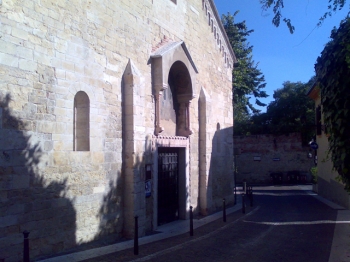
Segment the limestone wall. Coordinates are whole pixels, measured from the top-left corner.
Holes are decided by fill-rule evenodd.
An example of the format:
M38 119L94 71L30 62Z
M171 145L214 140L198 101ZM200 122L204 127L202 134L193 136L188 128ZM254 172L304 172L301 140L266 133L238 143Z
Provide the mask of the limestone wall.
M307 181L311 183L310 168L314 166L314 162L313 158L314 153L309 146L302 146L301 136L297 133L293 133L288 135L275 136L271 135L234 136L234 144L239 154L235 157L236 161L236 165L237 175L236 179L237 183L242 183L244 178L248 183L259 184L267 184L271 183L270 176L271 173L280 172L283 174L283 182L287 182L287 173L290 171L298 171L302 174L307 175ZM308 157L311 152L312 157Z
M122 235L131 221L125 221L124 206L127 200L135 203L134 209L148 217L148 222L140 232L153 229L151 214L139 198L143 193L144 165L152 162L152 153L149 148L150 138L154 133L154 99L152 91L151 66L149 62L151 53L164 43L171 41L184 41L198 70L190 110L193 133L190 137L189 174L190 186L188 194L192 205L198 208L199 184L199 94L204 89L208 100L214 101L206 109L204 122L205 146L202 176L207 177L225 172L214 190L209 183L205 190L217 192L211 198L214 202L229 194L229 189L220 190L230 174L229 161L212 161L215 157L232 159L232 141L228 138L232 133L231 72L234 58L230 52L215 17L211 1L186 1L178 0L176 4L169 0L116 1L105 0L77 1L49 0L19 1L3 0L0 4L0 195L0 260L17 261L22 257L22 231L30 230L31 258L54 254L114 233L114 240ZM89 97L89 151L74 151L76 110L73 99L80 90ZM132 110L135 121L131 122L132 130L123 129L124 84L123 76L130 60L138 73L138 93L134 94L136 107ZM128 138L134 141L133 151L134 186L126 185L123 173L123 145ZM218 131L218 123L225 135L219 139L220 148L212 152L213 140ZM125 199L125 192L139 190L134 199Z

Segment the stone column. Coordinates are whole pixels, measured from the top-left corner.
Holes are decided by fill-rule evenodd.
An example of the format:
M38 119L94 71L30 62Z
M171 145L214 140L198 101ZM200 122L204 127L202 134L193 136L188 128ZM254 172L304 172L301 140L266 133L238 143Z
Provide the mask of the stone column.
M177 135L187 137L193 133L191 129L190 128L190 107L189 109L190 104L190 100L192 97L190 98L188 95L184 96L178 95L179 109L177 115Z
M190 117L190 105L191 101L188 101L186 104L186 129L188 133L188 135L194 134L193 133L192 129L191 131L190 122L191 124Z
M168 88L168 85L163 83L162 85L155 85L155 96L154 94L155 102L155 129L154 133L157 137L163 130L164 132L164 128L161 126L160 119L160 109L161 111L160 105L160 101L164 90Z
M211 183L209 175L211 151L211 146L210 139L208 135L207 124L207 120L210 116L209 110L211 106L209 97L204 88L202 88L199 98L199 161L199 201L200 211L202 215L207 215L211 211L212 203L212 191Z
M134 235L134 217L138 215L138 231L140 236L145 235L145 212L146 214L145 193L144 189L145 183L143 173L144 165L143 160L144 150L140 148L140 144L144 143L144 133L139 131L138 130L145 125L142 121L143 117L138 117L143 111L144 98L143 93L145 83L143 78L140 73L130 60L123 75L124 84L123 109L123 116L124 120L123 131L123 205L124 203L123 214L124 220L123 233L126 238L132 238Z

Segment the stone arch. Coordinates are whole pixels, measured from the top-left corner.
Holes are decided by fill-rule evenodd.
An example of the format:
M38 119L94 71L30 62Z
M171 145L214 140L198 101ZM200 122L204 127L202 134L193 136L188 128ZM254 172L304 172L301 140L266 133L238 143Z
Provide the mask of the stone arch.
M73 147L74 151L90 151L90 101L88 95L84 91L80 91L75 94L74 100L74 104L73 127Z
M176 126L175 131L166 130L163 134L174 136L183 136L187 137L192 134L190 126L190 101L194 98L195 80L195 76L198 71L185 45L182 41L180 42L171 42L161 47L151 55L153 92L155 100L155 135L157 136L166 129L170 129L174 130L174 126L170 121L174 122L174 116L162 114L162 110L166 108L162 96L167 94L172 96L173 109L176 111ZM169 109L171 103L168 101L167 106Z
M165 127L165 135L182 136L186 137L192 134L192 132L190 129L189 116L189 109L190 101L193 97L192 93L192 84L191 80L190 75L187 68L184 63L180 61L175 61L172 65L169 71L168 80L168 88L163 91L163 101L168 101L167 105L172 104L172 108L165 108L164 106L160 112L160 118L163 123L167 123L168 119L167 119L165 114L170 111L173 115L172 122L174 123L174 127L172 129L176 132L169 132Z

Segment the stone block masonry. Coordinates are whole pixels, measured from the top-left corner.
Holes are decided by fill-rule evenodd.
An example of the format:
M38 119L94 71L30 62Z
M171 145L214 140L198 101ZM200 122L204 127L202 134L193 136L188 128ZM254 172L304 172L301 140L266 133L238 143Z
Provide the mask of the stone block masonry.
M157 208L158 148L171 147L178 149L181 185L179 198L181 218L186 219L190 205L204 214L219 208L224 196L229 201L234 184L232 173L233 146L232 137L233 115L232 100L232 69L235 59L212 0L196 1L147 0L143 1L108 0L74 1L51 0L16 1L0 0L0 261L18 261L22 259L23 230L29 230L31 260L54 255L84 244L107 238L116 240L124 236L133 236L133 216L139 215L140 234L157 229ZM177 114L179 105L172 102L168 109L181 120L181 127L176 127L180 132L161 130L163 119L157 119L158 102L166 88L181 106L181 114ZM151 178L151 198L145 198L145 177ZM161 70L156 61L160 57L164 58ZM206 103L200 104L199 97L202 92ZM160 52L162 47L167 47L165 52ZM145 173L146 164L150 173Z

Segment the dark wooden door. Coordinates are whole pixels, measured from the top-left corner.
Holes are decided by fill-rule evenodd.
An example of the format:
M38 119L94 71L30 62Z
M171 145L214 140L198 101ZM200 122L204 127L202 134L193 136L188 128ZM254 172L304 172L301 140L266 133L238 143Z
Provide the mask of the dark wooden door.
M179 185L178 178L178 149L174 148L159 148L158 153L158 225L160 225L171 222L179 218L179 195L178 190Z

